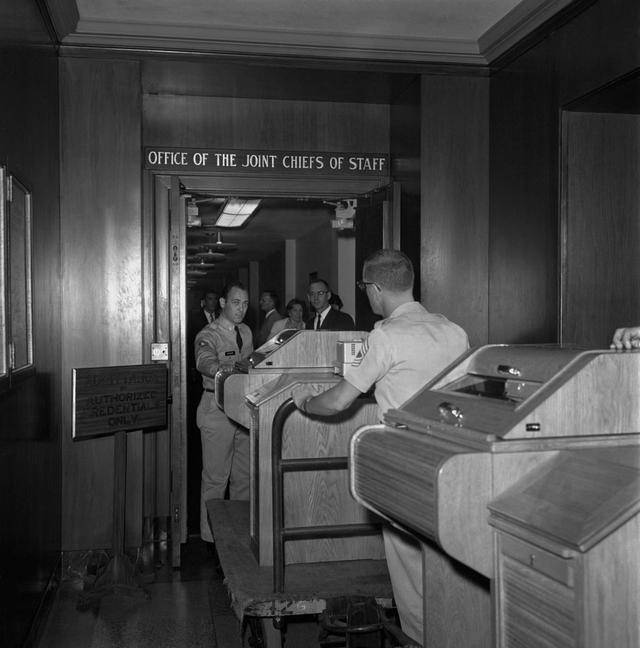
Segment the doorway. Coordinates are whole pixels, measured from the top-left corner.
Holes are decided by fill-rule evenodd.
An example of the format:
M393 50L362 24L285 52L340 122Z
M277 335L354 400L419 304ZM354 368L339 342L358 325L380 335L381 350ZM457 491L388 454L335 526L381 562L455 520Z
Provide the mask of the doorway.
M192 332L188 326L191 313L199 309L203 292L210 287L219 291L230 281L238 279L248 286L250 298L250 311L246 321L254 330L259 321L258 302L261 290L272 289L280 294L282 303L295 296L304 297L310 273L324 277L340 295L345 310L356 317L356 328L360 326L356 309L356 251L359 247L359 232L370 232L360 245L377 249L390 235L370 236L371 228L355 225L354 229L337 226L336 209L347 199L358 199L357 211L376 222L366 205L389 184L378 178L235 178L215 176L186 176L153 174L155 251L167 250L167 255L155 254L153 274L155 284L154 313L156 342L170 342L169 365L172 394L170 410L170 443L164 445L161 451L170 453L166 460L156 461L155 479L145 479L145 487L164 494L163 502L156 505L156 510L168 509L173 541L173 565L179 566L179 544L185 542L188 534L198 532L199 486L201 463L199 431L195 425L195 412L199 398L198 377L191 372ZM243 226L236 228L216 227L219 210L232 198L253 198L260 201L260 207ZM395 231L389 220L400 219L388 200L376 200L386 232Z

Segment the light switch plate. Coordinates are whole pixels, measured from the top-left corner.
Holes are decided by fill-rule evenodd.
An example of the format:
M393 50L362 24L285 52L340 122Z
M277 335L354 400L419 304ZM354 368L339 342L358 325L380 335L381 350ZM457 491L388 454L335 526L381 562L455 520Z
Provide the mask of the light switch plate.
M169 343L151 343L151 361L168 361L169 357Z

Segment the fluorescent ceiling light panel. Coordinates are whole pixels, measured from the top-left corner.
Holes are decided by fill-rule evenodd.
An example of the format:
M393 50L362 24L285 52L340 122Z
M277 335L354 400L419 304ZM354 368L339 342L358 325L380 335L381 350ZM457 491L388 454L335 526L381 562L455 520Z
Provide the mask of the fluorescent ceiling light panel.
M225 205L215 224L216 227L238 227L242 226L258 207L260 203L260 199L229 199Z

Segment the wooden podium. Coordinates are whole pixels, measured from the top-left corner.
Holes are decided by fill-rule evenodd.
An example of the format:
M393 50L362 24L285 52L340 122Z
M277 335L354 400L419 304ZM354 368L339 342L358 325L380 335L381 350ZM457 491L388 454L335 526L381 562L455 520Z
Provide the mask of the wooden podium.
M219 403L229 418L249 429L250 437L251 493L249 534L252 548L260 566L273 566L272 438L274 419L278 410L290 397L291 391L297 387L326 390L340 381L342 366L367 333L363 331L328 331L300 330L280 341L275 338L252 357L245 371L226 374L216 381L216 399L223 393ZM348 472L344 470L326 470L313 472L287 474L284 501L287 526L307 527L319 525L368 524L378 520L373 515L353 500L349 492ZM360 426L377 421L378 411L372 399L359 399L350 409L338 416L326 419L307 416L299 412L292 413L283 429L282 458L326 458L346 455L350 436ZM287 564L345 560L368 559L378 560L385 556L380 533L374 535L289 541L286 548Z

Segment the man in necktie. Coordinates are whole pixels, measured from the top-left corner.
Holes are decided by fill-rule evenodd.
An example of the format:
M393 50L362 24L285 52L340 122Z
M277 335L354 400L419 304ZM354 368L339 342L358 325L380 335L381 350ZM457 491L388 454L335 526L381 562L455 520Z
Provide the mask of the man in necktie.
M196 367L202 376L203 392L197 412L197 424L200 430L202 446L201 513L200 525L201 537L207 542L214 542L207 518L206 502L210 499L223 499L228 485L230 499L249 500L249 432L229 419L217 406L215 399L215 376L219 369L234 366L237 361L247 358L253 352L252 332L243 322L248 306L248 294L242 283L234 282L225 288L220 299L221 310L218 318L211 324L203 328L196 337L195 346Z
M201 318L198 320L199 328L211 323L216 319L217 313L219 307L217 291L212 290L208 290L204 295L202 300Z
M355 326L352 318L348 314L341 311L332 309L329 303L332 294L326 281L322 279L316 279L309 284L307 295L312 310L315 314L306 321L306 329L348 331L354 330Z

